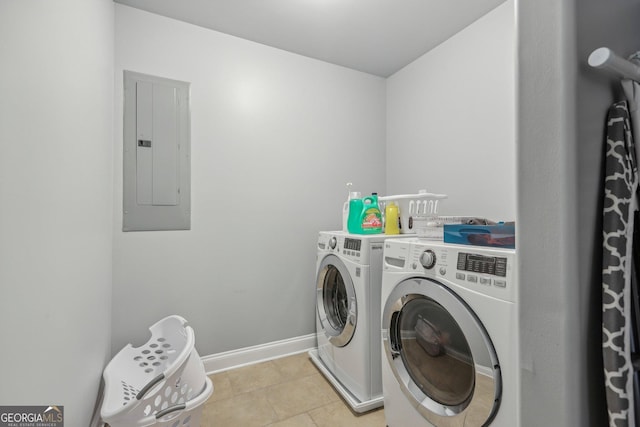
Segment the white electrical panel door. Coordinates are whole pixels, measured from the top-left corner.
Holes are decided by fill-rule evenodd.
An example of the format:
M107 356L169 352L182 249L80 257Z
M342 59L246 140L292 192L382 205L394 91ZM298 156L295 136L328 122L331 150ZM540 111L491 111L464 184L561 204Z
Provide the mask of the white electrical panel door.
M182 230L190 228L190 155L189 83L126 71L124 71L124 178L123 231L164 230Z

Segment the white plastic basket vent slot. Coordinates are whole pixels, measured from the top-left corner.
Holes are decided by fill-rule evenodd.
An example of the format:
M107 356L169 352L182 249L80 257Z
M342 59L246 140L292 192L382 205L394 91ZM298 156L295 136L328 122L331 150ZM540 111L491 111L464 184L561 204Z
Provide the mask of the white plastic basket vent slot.
M199 427L204 404L213 392L213 385L210 379L205 376L205 382L203 387L195 396L184 403L170 406L165 413L156 415L156 423L152 424L142 424L145 425L152 425L155 427Z
M139 354L132 358L145 373L150 374L164 371L165 367L170 364L173 360L170 356L176 354L176 350L172 346L172 344L163 337L158 337L155 342L148 343L143 347Z
M178 405L184 405L205 389L207 379L202 362L194 346L195 339L193 331L181 316L170 316L153 325L150 329L151 337L145 344L137 348L128 345L117 354L106 367L103 375L105 382L105 391L102 404L101 419L112 427L132 427L156 425L155 415L167 411L172 412L172 408Z
M125 405L130 401L134 400L140 391L136 388L128 384L124 381L121 381L123 395L122 396L122 404Z

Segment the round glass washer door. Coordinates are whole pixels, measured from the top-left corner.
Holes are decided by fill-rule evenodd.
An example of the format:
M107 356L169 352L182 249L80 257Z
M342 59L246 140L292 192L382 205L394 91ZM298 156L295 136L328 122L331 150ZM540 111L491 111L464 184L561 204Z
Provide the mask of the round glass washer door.
M355 332L357 320L357 306L353 282L344 263L336 255L329 255L321 262L317 279L317 310L320 323L330 342L337 347L347 346Z
M435 425L459 426L484 426L489 424L497 412L501 400L502 381L498 359L492 343L484 327L468 305L452 291L441 283L425 278L412 278L399 283L394 289L385 303L383 311L383 343L388 363L404 394L423 416Z

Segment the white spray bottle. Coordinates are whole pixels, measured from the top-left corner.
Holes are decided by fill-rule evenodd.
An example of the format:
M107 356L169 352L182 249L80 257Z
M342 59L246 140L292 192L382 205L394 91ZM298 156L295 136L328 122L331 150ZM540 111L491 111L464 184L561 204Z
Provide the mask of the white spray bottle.
M349 210L350 200L357 199L361 198L361 192L352 191L353 184L349 181L346 185L348 190L348 200L344 203L342 213L342 228L344 232L348 232L348 228L347 226L349 214Z

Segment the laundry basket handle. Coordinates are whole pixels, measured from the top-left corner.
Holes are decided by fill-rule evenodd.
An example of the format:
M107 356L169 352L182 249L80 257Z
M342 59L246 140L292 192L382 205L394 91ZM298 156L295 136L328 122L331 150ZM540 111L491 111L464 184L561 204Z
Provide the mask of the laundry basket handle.
M176 411L183 410L186 408L186 404L182 403L184 404L180 404L169 407L161 411L160 411L155 415L156 419L159 419L171 413Z
M136 396L136 400L141 400L148 391L154 386L165 378L164 374L160 374L149 382L148 384L144 386Z

